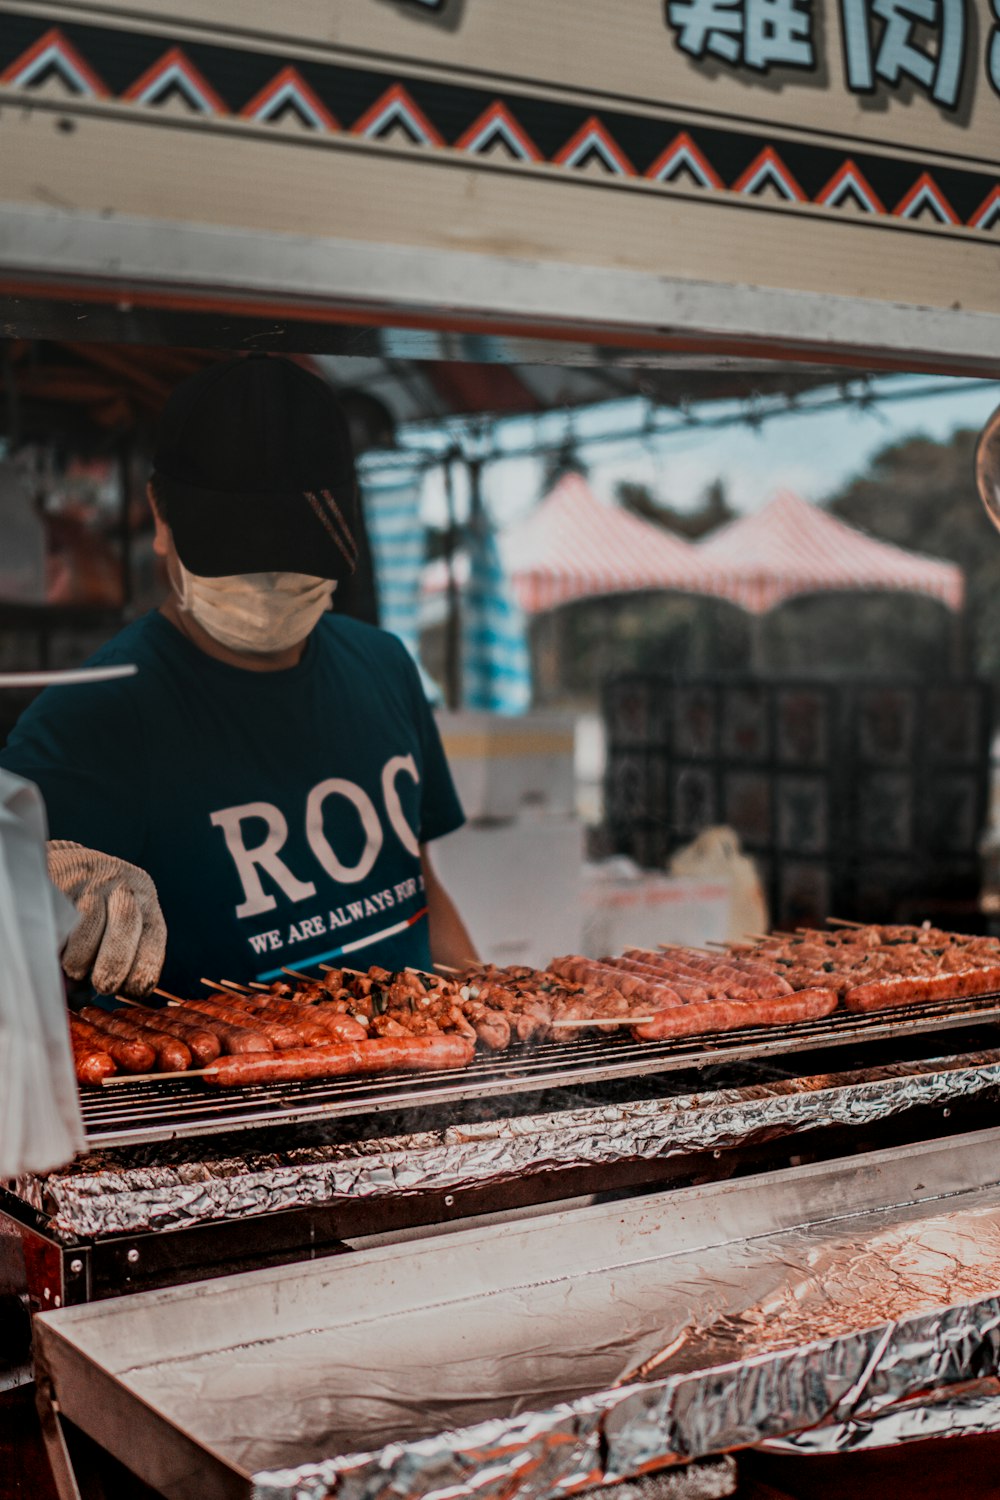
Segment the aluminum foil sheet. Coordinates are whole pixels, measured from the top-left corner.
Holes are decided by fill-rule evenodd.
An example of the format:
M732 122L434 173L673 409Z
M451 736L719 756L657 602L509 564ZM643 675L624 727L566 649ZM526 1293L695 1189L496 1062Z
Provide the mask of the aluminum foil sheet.
M848 1421L829 1423L783 1439L774 1439L758 1445L765 1451L802 1456L825 1456L846 1452L867 1451L932 1439L993 1435L1000 1432L1000 1380L992 1379L973 1383L957 1392L929 1393L913 1401L903 1402L876 1415L855 1412Z
M1000 1093L1000 1051L831 1075L817 1075L754 1086L502 1119L410 1135L299 1148L281 1153L168 1161L158 1165L131 1166L127 1150L99 1152L47 1177L19 1178L13 1190L33 1207L51 1217L52 1232L66 1240L185 1228L198 1224L336 1203L338 1199L454 1190L508 1179L544 1168L611 1164L621 1161L654 1160L757 1143L825 1126L865 1126L922 1105L948 1108L953 1102Z
M909 1314L859 1331L850 1326L875 1310L874 1297L904 1306L927 1294L935 1287L940 1271L938 1238L954 1231L960 1244L980 1226L939 1221L927 1235L884 1236L874 1247L859 1241L855 1256L831 1246L822 1272L789 1283L777 1296L740 1313L724 1312L713 1322L693 1325L677 1362L694 1368L524 1415L444 1432L439 1436L285 1470L259 1471L254 1475L254 1500L326 1500L335 1488L337 1500L396 1500L403 1495L433 1500L464 1495L499 1500L516 1488L522 1500L549 1500L587 1484L612 1482L651 1467L758 1444L761 1440L832 1423L831 1432L878 1426L885 1408L885 1425L919 1436L985 1429L996 1413L996 1398L939 1407L937 1423L925 1420L920 1403L893 1410L914 1393L965 1382L971 1373L997 1370L1000 1353L1000 1294ZM988 1273L983 1255L973 1275L952 1274L951 1285L969 1287L984 1279L1000 1284L996 1218L987 1232L992 1268ZM818 1323L840 1331L823 1339L797 1342ZM926 1254L927 1273L913 1270Z
M169 1450L171 1432L235 1473L251 1474L254 1500L438 1500L544 1500L806 1432L913 1420L930 1392L964 1400L967 1429L986 1421L1000 1384L1000 1130L572 1211L319 1261L146 1293L38 1317L40 1355L65 1414L85 1427L96 1373L129 1409L116 1410L113 1435L132 1443L137 1421L176 1471L190 1456ZM174 1487L178 1500L198 1500L197 1490Z

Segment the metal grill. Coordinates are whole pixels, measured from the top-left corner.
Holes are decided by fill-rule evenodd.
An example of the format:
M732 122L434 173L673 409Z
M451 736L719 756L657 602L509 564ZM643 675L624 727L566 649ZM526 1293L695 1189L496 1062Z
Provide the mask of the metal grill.
M579 1087L599 1082L760 1059L857 1043L872 1043L973 1025L1000 1024L1000 994L969 1000L902 1007L864 1016L841 1011L825 1018L786 1026L748 1028L735 1033L659 1042L634 1041L622 1035L600 1034L478 1057L464 1070L292 1083L259 1084L220 1093L207 1089L196 1076L166 1075L84 1094L84 1120L90 1144L107 1146L202 1136L226 1131L366 1115L553 1089Z

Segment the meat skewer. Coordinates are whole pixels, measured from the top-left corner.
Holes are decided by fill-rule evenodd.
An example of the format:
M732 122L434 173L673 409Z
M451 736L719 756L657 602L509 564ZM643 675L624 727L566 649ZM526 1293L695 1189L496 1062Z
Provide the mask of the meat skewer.
M291 1024L261 1017L254 1017L250 1028L267 1038L277 1051L303 1047L305 1041L301 1031ZM199 998L191 1003L198 1010L234 1026L246 1026L251 1019L235 1002L234 995L217 994L204 999Z
M831 1013L837 1006L837 996L828 990L811 990L757 1003L712 1002L662 1011L649 1022L636 1025L633 1032L637 1040L660 1040L706 1032L739 1029L745 1027L794 1022L820 1018Z
M106 1052L123 1071L134 1074L151 1071L156 1063L156 1055L153 1048L138 1040L126 1040L100 1030L88 1021L74 1014L70 1018L71 1033L77 1040L93 1049Z
M376 1038L357 1045L342 1044L257 1057L248 1056L221 1058L204 1070L201 1076L210 1085L224 1087L264 1082L293 1081L402 1070L432 1071L462 1068L472 1060L474 1044L462 1037L437 1037Z
M85 1085L97 1085L108 1082L118 1073L115 1061L105 1049L89 1042L74 1032L70 1026L70 1040L75 1072L78 1083Z
M141 1023L144 1027L181 1040L191 1051L193 1060L203 1065L215 1060L222 1052L220 1039L212 1032L177 1019L175 1009L148 1007L128 997L116 996L118 1000L139 1011Z
M155 1055L159 1070L163 1072L180 1072L189 1069L193 1060L192 1052L183 1040L146 1027L140 1023L129 1019L127 1015L117 1016L96 1006L86 1006L81 1008L79 1015L98 1029L122 1040L140 1042L150 1047Z
M367 1034L361 1026L348 1017L338 1018L340 1026L314 1008L277 997L254 992L249 995L234 997L234 1008L244 1012L252 1023L273 1021L290 1025L300 1039L297 1046L327 1045L333 1040L364 1040ZM348 1030L344 1035L345 1023Z
M919 1002L979 995L1000 988L1000 942L913 926L850 926L840 918L827 929L752 935L715 952L680 944L628 949L620 956L592 960L574 954L553 960L547 969L470 962L465 968L435 964L436 974L410 967L394 973L373 964L367 971L323 964L314 978L291 968L273 984L202 981L213 992L205 999L186 1000L158 991L172 1003L166 1012L133 1005L127 1017L96 1010L77 1018L96 1027L102 1044L75 1038L81 1081L100 1080L111 1043L145 1042L159 1058L175 1039L209 1070L207 1081L244 1082L330 1076L395 1067L448 1066L423 1060L455 1048L464 1059L477 1047L497 1052L514 1043L530 1044L571 1032L630 1029L636 1040L655 1041L821 1018L839 1006L860 1013ZM196 1052L193 1036L208 1044Z
M188 1006L185 1002L163 990L158 989L153 992L165 996L171 1003L171 1011L181 1021L192 1027L213 1033L219 1040L221 1048L231 1053L270 1052L274 1050L271 1041L257 1030L230 1023Z

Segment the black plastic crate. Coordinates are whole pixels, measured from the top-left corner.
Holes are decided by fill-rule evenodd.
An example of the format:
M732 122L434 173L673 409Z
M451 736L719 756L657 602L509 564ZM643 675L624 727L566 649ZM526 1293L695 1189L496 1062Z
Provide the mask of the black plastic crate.
M883 913L924 900L974 902L978 884L978 849L988 798L991 692L988 684L972 679L940 681L827 680L726 678L679 680L666 675L633 674L610 681L604 694L607 747L605 844L652 868L662 868L672 852L715 822L731 825L761 867L776 923L785 926L835 913L847 917Z

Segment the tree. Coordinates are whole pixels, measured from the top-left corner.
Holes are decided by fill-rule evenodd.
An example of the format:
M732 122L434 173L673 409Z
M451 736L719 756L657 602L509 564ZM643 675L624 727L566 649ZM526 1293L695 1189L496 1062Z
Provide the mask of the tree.
M875 455L868 468L829 501L830 510L842 519L886 541L959 564L965 574L972 660L975 669L988 675L1000 675L1000 540L987 517L976 490L973 466L977 431L958 430L943 444L921 434L887 446Z
M699 539L734 517L736 513L729 504L723 479L718 478L706 487L696 508L691 510L682 510L659 501L646 484L634 481L621 481L616 487L616 497L623 508L632 514L692 541Z

